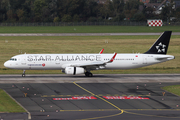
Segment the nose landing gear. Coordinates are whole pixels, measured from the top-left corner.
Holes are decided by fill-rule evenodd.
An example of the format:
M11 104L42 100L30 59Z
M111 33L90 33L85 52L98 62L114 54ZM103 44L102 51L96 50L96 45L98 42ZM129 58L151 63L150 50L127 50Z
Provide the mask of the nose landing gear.
M22 78L23 77L25 77L25 70L23 70Z

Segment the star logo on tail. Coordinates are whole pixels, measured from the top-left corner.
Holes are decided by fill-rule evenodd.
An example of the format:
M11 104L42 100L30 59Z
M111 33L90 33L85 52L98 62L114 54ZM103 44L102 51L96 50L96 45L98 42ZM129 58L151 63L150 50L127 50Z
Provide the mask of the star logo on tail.
M167 45L165 45L160 42L158 45L157 47L156 45L157 52L159 53L163 52L164 54L166 46Z

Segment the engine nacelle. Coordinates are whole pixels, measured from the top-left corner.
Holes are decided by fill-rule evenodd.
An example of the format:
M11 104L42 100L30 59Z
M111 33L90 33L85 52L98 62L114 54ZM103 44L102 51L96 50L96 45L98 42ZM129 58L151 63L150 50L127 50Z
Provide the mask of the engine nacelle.
M64 72L67 74L75 75L78 74L84 74L85 71L84 68L78 67L66 67Z

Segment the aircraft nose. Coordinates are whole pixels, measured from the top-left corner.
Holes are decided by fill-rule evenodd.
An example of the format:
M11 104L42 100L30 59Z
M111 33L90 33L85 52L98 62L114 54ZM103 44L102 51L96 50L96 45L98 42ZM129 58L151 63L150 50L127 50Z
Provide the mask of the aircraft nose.
M9 64L7 60L4 64L4 66L8 68L9 66Z

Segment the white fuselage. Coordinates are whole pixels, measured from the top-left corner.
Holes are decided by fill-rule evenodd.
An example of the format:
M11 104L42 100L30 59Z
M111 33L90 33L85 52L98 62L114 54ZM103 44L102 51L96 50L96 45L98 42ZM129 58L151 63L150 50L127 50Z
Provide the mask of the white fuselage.
M113 55L114 54L20 54L22 55L17 55L13 57L9 60L4 63L4 66L8 68L14 69L31 70L62 70L72 65L84 64L89 63L89 64L102 61L105 62L109 61ZM163 62L174 59L174 56L170 55L149 54L117 54L113 62L104 64L104 65L96 67L96 69L128 69L137 68L154 64Z

